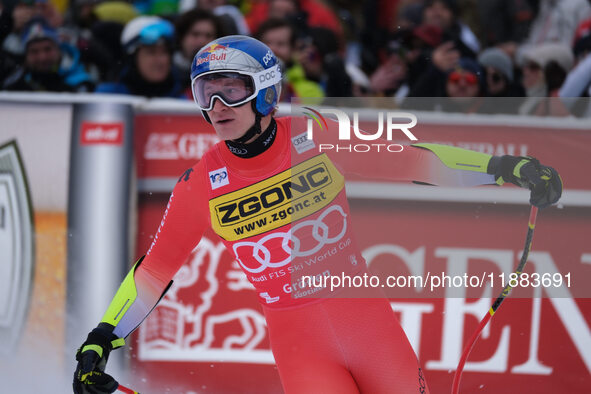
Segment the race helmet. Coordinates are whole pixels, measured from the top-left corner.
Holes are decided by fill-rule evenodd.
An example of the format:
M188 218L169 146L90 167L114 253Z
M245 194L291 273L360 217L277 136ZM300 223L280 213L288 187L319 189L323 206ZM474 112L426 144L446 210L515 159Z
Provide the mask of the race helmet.
M153 16L140 16L133 19L126 24L121 34L121 43L125 51L128 55L132 55L140 45L154 45L160 42L164 42L172 47L174 36L174 26L168 21L159 17Z
M233 35L220 38L206 45L195 55L191 68L192 93L196 102L208 120L206 112L212 109L216 98L220 100L226 105L232 107L242 105L253 100L253 109L258 116L267 116L276 106L281 92L282 74L278 59L275 55L265 44L251 37L239 35Z

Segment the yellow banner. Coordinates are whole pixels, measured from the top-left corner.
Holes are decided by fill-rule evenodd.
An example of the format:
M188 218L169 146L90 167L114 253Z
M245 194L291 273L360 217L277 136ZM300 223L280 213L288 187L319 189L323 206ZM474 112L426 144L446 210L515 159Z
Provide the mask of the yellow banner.
M272 177L249 186L215 198L209 201L212 222L212 226L216 233L226 240L233 241L255 236L291 223L316 212L328 205L338 194L344 186L344 179L325 154L320 154Z

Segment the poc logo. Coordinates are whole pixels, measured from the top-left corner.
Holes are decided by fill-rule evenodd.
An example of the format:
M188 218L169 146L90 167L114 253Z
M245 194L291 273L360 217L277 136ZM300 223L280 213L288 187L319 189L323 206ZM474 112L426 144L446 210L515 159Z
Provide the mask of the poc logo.
M224 167L219 169L209 172L209 176L212 189L213 190L214 190L225 185L228 185L229 183L228 175L226 167Z
M272 70L260 75L259 76L259 81L261 84L266 82L267 81L274 80L276 75L275 72L275 70Z
M266 66L267 66L269 62L273 59L273 55L271 51L269 50L265 55L262 60L265 65Z

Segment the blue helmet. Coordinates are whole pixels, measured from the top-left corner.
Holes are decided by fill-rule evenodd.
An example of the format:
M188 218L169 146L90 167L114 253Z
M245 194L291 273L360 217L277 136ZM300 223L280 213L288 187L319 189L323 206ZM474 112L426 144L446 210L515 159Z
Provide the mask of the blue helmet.
M162 18L155 16L140 16L133 19L126 24L121 34L121 43L126 53L130 55L134 53L140 45L153 45L162 42L172 46L174 35L174 26L168 21Z
M263 116L268 115L276 106L281 92L282 74L278 59L266 45L256 39L246 36L234 35L220 38L211 42L199 50L192 63L191 70L192 91L196 103L204 112L212 109L216 98L220 99L223 103L229 106L240 106L254 99L254 109Z

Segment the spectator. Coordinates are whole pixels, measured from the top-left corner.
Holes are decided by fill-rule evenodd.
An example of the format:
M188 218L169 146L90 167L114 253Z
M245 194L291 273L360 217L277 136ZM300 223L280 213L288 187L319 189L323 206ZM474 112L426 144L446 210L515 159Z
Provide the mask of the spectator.
M485 85L484 72L478 63L470 58L461 58L455 68L446 77L445 91L446 95L449 99L442 102L442 109L449 112L456 112L471 113L478 112L483 103L482 97L485 92Z
M514 66L510 57L505 52L498 48L488 48L479 55L478 60L485 70L487 97L479 112L486 113L507 113L512 114L516 113L522 98L525 94L522 86L515 82L514 75Z
M480 49L480 45L476 37L469 27L460 21L458 14L459 10L456 1L458 0L427 0L422 14L422 25L435 26L441 29L443 33L443 41L449 41L453 42L456 48L460 53L462 57L471 57L475 58Z
M6 7L2 19L8 26L3 28L3 35L2 48L4 52L20 63L23 59L24 49L22 46L22 41L23 29L34 17L39 16L35 5L36 1L34 0L19 0L11 7Z
M420 81L421 86L415 88L402 104L406 108L421 110L442 110L450 112L456 112L471 113L481 111L483 103L482 97L486 95L486 82L483 70L477 62L470 58L457 58L450 43L446 43L437 48L434 52L434 64L429 69L425 78Z
M493 97L523 97L525 92L521 86L515 83L514 76L514 66L512 60L505 52L498 48L489 48L479 54L478 61L485 68L486 84L488 96Z
M404 58L396 48L391 48L386 60L382 63L371 76L369 86L372 92L377 96L392 96L407 78L409 70Z
M190 80L191 64L196 53L206 44L224 35L221 24L218 18L208 11L197 9L193 9L182 14L176 19L175 24L177 49L173 55L173 64L178 72L178 78L186 92L187 97L191 97Z
M539 11L531 26L531 30L529 36L518 49L516 56L517 64L522 64L524 55L534 46L545 43L560 43L571 46L574 35L578 25L584 20L591 16L591 7L588 0L540 0Z
M582 22L577 29L574 40L573 50L575 57L575 62L577 63L581 61L585 58L591 53L591 18Z
M161 18L152 16L140 16L129 22L125 27L121 36L121 42L126 54L124 67L119 76L117 81L100 84L96 91L100 93L112 93L127 94L150 97L167 97L186 98L183 93L181 85L176 77L177 73L173 70L172 57L174 34L174 28L171 23Z
M92 91L94 85L89 76L80 62L80 55L76 48L66 43L60 42L56 31L43 19L35 18L25 26L22 41L22 45L24 49L24 64L4 81L4 89L15 91L42 91L65 92L77 92Z
M591 95L591 53L578 63L578 64L568 75L563 85L559 91L558 95L561 99L561 102L569 109L571 113L581 116L587 117L591 117L591 102L588 100ZM584 97L584 99L579 99L580 97Z
M201 10L208 11L212 13L219 18L222 28L226 35L234 35L238 34L243 35L249 35L251 31L248 26L245 18L241 11L236 6L229 4L227 0L180 0L179 9L180 12L185 12L196 8Z
M254 3L246 19L251 31L257 31L260 25L266 20L270 18L288 18L299 28L304 26L324 28L330 30L336 38L339 45L343 42L343 30L338 19L333 11L316 0L267 0Z
M136 11L131 4L120 1L76 0L71 8L71 12L68 17L66 26L60 30L61 37L68 39L70 43L78 48L81 54L81 60L87 69L93 76L95 80L101 81L110 80L119 73L121 66L120 60L123 56L120 40L121 33L125 24L138 15Z
M562 102L570 109L571 113L581 116L587 117L591 117L591 102L588 100L591 95L591 18L580 25L575 36L574 48L575 62L576 66L568 75L559 92L559 96ZM585 99L578 99L583 96Z
M0 83L15 69L18 63L18 59L16 59L7 51L6 51L2 45L6 37L11 33L12 29L13 19L12 21L13 4L8 3L4 0L0 0Z
M406 3L399 4L397 0L393 1L379 0L369 0L363 2L363 26L361 30L360 37L362 46L360 55L362 68L370 74L376 71L380 64L382 55L380 52L387 47L389 39L392 35L400 31L407 31L420 24L422 11L422 4Z
M503 50L512 56L518 44L522 42L527 38L532 21L534 17L534 12L528 0L487 0L478 2L479 19L482 33L480 37L485 47L498 46L503 48Z
M286 19L270 19L260 25L255 37L267 45L279 59L283 71L284 69L284 84L280 100L284 102L290 102L294 98L321 98L325 96L322 88L318 83L308 79L302 66L295 58L296 34L292 25Z
M574 62L574 57L569 46L563 44L551 43L547 43L531 48L524 56L524 63L522 67L523 77L522 82L526 92L527 98L519 108L519 114L533 114L543 116L563 116L569 114L562 105L556 106L551 105L560 102L556 100L545 100L546 97L556 97L560 88L564 82L568 73L573 66Z
M333 32L326 28L315 27L309 29L309 37L300 41L298 50L297 59L304 69L307 78L320 84L324 92L326 97L350 97L352 94L351 80L346 71L344 63L338 52L338 43L337 38Z
M425 71L416 82L412 85L408 97L441 97L445 96L445 91L446 77L458 64L460 57L460 53L456 48L453 42L445 42L437 47L432 53L432 58L431 62L427 67Z
M391 96L395 94L397 100L401 100L409 94L410 89L425 73L431 67L431 55L435 47L441 45L442 32L439 27L428 25L420 25L415 27L410 31L401 31L394 35L394 39L389 42L387 59L371 76L371 89L376 96Z

